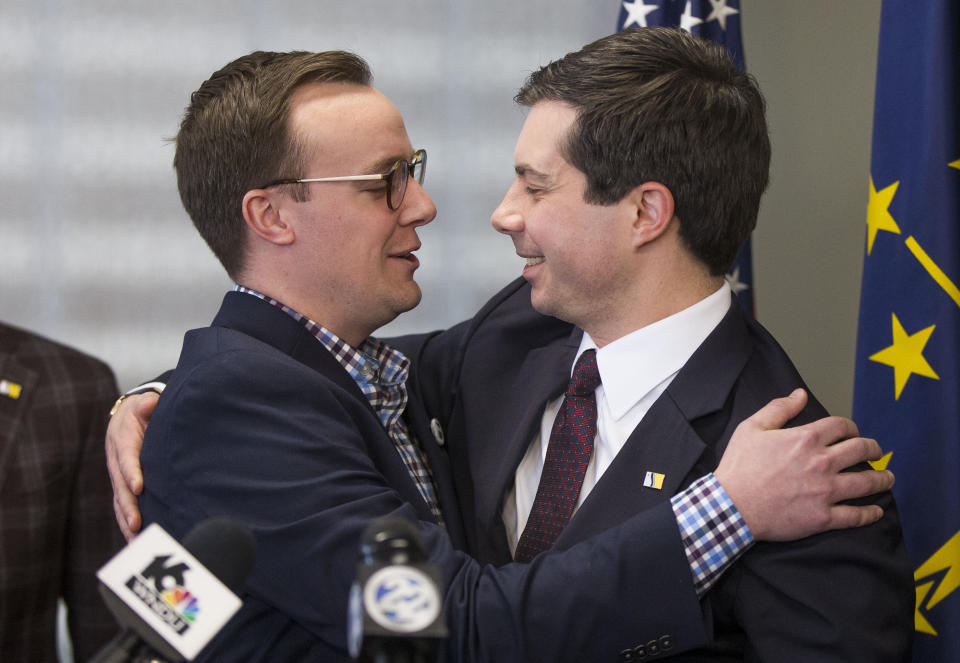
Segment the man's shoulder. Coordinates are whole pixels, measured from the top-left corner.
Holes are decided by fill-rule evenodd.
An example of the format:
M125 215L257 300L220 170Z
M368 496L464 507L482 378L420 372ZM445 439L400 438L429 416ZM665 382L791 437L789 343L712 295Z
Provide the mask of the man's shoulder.
M195 388L207 384L222 391L248 391L252 389L284 391L309 382L314 390L318 383L328 382L332 369L346 374L320 342L311 337L304 340L304 344L311 344L306 353L311 357L326 355L321 362L305 362L304 358L238 330L216 326L191 330L186 333L179 360L164 390L165 395L172 394L188 384Z
M525 320L527 325L535 321L540 322L546 318L534 310L530 302L530 286L523 278L516 278L487 300L473 316L446 329L383 339L385 342L411 357L419 360L422 355L429 356L441 351L446 359L462 353L463 349L473 338L479 330L486 331L498 326L517 326L518 321ZM560 324L556 319L548 318Z
M277 418L307 422L341 421L345 425L380 425L366 398L350 374L323 345L307 331L289 346L280 347L236 329L214 326L187 331L177 366L170 375L148 430L158 433L168 424L175 428L186 426L192 430L213 431L231 427L257 413L250 421L255 428ZM213 411L222 415L219 419L209 416Z
M479 377L472 369L494 370L496 366L519 366L529 351L570 337L574 327L570 324L536 311L531 304L529 284L521 277L508 284L496 294L471 318L442 332L401 339L399 347L409 354L414 363L419 387L428 395L435 390L446 392L459 382L465 369L468 373L463 379L474 381Z
M898 517L889 492L872 499L886 509L882 522L868 527L821 533L798 542L765 542L755 545L717 584L707 597L714 612L715 639L710 651L697 652L698 660L717 660L719 650L739 651L746 641L763 660L813 660L823 653L823 660L887 660L876 653L892 641L892 652L909 628L889 615L909 615L909 570L902 548ZM722 408L694 423L703 440L716 441L721 452L734 426L771 400L786 395L796 387L808 388L785 350L761 323L739 310L731 311L732 318L721 332L727 348L740 359ZM805 409L786 426L797 426L827 415L825 408L811 395ZM714 344L711 354L718 365L723 366L722 344ZM770 605L777 606L776 618L771 619ZM881 627L883 620L897 628Z
M531 303L531 288L523 278L518 278L509 284L489 300L471 320L464 347L483 352L489 350L502 351L506 348L512 348L523 352L569 337L574 328L572 324L538 312Z
M380 424L359 390L344 371L337 377L307 365L279 349L236 330L212 327L188 331L178 365L170 376L146 432L143 460L156 473L169 473L165 465L171 457L182 455L181 464L207 462L212 467L223 461L228 449L262 449L279 440L298 447L333 430L345 433ZM311 339L319 351L329 354L317 340Z
M768 331L734 302L725 317L694 353L668 388L668 393L687 419L693 422L699 436L710 444L718 444L718 453L722 451L736 425L776 398L786 396L798 387L810 390L786 352ZM826 411L811 393L806 407L789 425L803 424L826 415Z
M808 402L800 414L787 425L791 426L802 424L828 415L826 408L820 403L812 392L789 355L772 334L760 322L749 316L745 316L752 349L750 358L745 367L743 379L749 383L763 401L759 406L765 405L771 399L788 395L794 388L801 387L808 392Z
M757 409L773 398L785 396L798 386L808 389L800 373L786 351L769 331L760 322L743 310L737 303L733 302L727 315L701 347L706 356L698 358L701 363L710 362L717 381L725 371L736 378L737 387L743 396L752 398ZM817 400L812 397L804 411L814 413L824 410Z
M14 357L19 364L46 377L55 372L72 382L78 380L89 382L114 381L113 372L105 362L81 350L30 331L0 322L0 352Z
M209 326L190 330L185 333L181 353L181 364L185 357L198 361L230 353L246 353L245 358L251 361L257 358L282 362L290 358L289 353L285 352L268 342L243 331L221 326Z

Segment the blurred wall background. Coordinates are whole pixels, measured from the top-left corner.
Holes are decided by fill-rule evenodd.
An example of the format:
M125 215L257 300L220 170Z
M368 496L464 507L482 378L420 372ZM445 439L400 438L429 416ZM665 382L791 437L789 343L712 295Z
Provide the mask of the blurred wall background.
M254 50L353 49L371 62L377 86L399 106L414 145L430 149L427 187L440 209L437 220L423 230L418 279L424 291L423 304L382 331L395 334L445 326L465 318L522 268L509 240L492 231L487 220L512 178L512 147L524 116L511 97L529 71L615 29L620 2L559 0L407 1L173 0L151 3L134 0L0 0L0 318L77 346L110 362L125 389L175 364L184 330L208 324L230 282L181 209L172 170L172 138L189 95L210 73L238 55ZM877 0L741 1L742 21L748 71L756 75L767 98L774 151L772 179L753 241L758 318L781 340L816 393L835 414L850 414L879 15Z

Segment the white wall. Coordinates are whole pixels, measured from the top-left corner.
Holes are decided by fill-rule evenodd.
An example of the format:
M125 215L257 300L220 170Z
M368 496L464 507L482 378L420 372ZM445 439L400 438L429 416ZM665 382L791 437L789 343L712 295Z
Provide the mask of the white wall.
M763 200L753 246L758 316L787 350L818 397L833 413L849 416L852 406L855 343L864 242L880 8L880 0L806 0L802 3L779 0L743 0L743 22L747 67L757 78L767 100L773 151L770 187Z

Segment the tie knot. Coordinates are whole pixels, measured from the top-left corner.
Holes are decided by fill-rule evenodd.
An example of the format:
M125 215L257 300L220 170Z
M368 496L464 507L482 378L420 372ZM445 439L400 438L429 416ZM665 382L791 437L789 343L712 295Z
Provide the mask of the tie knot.
M601 380L596 359L596 351L591 349L584 352L578 359L575 365L568 390L579 396L587 396L594 392L597 387L601 384Z

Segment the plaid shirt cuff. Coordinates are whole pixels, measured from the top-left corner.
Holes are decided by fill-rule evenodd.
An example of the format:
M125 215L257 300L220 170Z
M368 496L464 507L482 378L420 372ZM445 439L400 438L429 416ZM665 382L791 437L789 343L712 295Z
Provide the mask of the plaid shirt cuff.
M684 491L674 496L671 501L681 534L681 538L693 577L698 596L703 596L734 561L754 543L753 534L727 494L711 472L698 479Z

